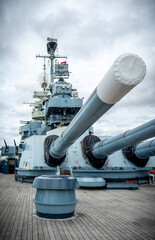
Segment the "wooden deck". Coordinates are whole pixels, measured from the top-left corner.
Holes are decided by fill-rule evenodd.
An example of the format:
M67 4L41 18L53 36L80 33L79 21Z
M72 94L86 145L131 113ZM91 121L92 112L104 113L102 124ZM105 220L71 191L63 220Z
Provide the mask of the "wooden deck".
M0 240L7 239L26 239L24 240L38 239L75 240L91 239L120 240L148 240L150 239L155 240L155 183L147 186L141 186L139 190L134 191L130 190L77 190L77 194L78 204L76 208L78 217L72 220L66 221L43 220L35 216L35 207L33 200L35 193L35 189L33 189L31 184L16 182L14 180L14 175L6 175L0 174Z

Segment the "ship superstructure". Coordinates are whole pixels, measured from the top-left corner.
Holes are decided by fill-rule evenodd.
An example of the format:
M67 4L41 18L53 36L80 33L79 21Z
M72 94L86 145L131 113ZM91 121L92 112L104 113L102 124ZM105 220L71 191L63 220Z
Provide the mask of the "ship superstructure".
M45 136L49 134L50 131L54 131L58 135L68 126L82 106L83 104L83 99L78 97L77 89L73 88L71 83L66 82L70 75L69 68L67 61L67 56L60 56L55 54L57 47L57 39L49 38L47 40L47 55L38 55L35 57L44 59L44 72L42 84L43 91L35 91L33 97L34 98L39 98L39 100L30 105L33 105L32 114L32 121L22 122L26 124L20 127L21 140L23 151L21 161L22 168L17 168L17 175L17 179L23 178L30 179L39 174L41 174L40 169L48 173L53 173L53 169L50 168L39 160L36 165L36 169L33 162L28 160L28 156L25 156L25 149L28 143L24 140L31 141L31 136L37 139L36 141L44 140ZM46 58L50 60L50 83L47 87L46 80L46 75L45 71L46 69L45 62ZM30 172L30 177L28 170L32 169L30 168L35 168L34 173ZM18 175L19 172L23 172L19 176ZM26 177L25 174L25 169L26 171ZM43 150L41 147L41 151ZM23 163L26 165L22 165ZM24 160L27 159L27 161Z
M60 56L55 54L55 53L57 46L57 39L54 39L48 38L47 48L48 56L36 56L46 59L44 58L49 58L51 61L51 81L50 88L51 96L45 103L45 115L46 125L49 126L54 129L61 125L61 126L65 126L69 125L69 124L80 109L82 106L82 99L78 98L78 94L77 90L73 88L71 83L69 83L65 80L69 78L70 73L68 68L69 66L67 62L67 57L65 56Z
M25 139L33 135L38 135L45 134L44 131L46 129L45 118L45 109L44 104L45 106L45 101L50 98L51 94L47 87L48 87L48 82L47 78L45 61L44 60L43 71L43 76L41 76L41 80L40 82L42 90L43 91L34 91L33 98L38 100L32 103L26 103L29 104L32 108L32 119L29 121L21 121L22 126L20 127L19 132L21 135L21 143L24 143Z

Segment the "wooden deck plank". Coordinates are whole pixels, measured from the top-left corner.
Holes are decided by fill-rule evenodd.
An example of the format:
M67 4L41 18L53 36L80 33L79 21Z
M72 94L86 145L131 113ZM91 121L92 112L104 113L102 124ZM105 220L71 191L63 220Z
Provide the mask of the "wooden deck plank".
M79 228L83 230L83 234L86 240L89 239L96 239L95 236L95 232L93 231L92 230L89 225L90 224L86 224L84 220L82 219L84 218L77 218L76 220L78 226L79 224ZM99 238L100 240L100 236L98 236Z
M103 229L104 225L102 221L102 225L101 228L99 224L98 224L100 220L99 221L99 217L98 215L95 219L95 216L94 209L90 206L87 207L85 204L84 206L81 202L80 206L84 216L86 216L85 219L86 223L90 226L93 231L94 232L98 233L97 237L98 239L100 235L102 240L103 239L104 239L106 235L106 239L111 240L115 239L117 240L116 236L113 238L114 237L110 236L108 231L106 230L108 229L104 229L104 232ZM112 231L110 231L110 233L112 236Z
M25 201L26 199L25 204L26 202L25 207L25 209L23 219L22 236L21 237L22 240L27 240L28 232L28 226L29 212L29 194L30 194L28 190L26 188L26 197Z
M11 210L13 211L13 208L12 207L14 203L13 202L14 197L11 193L10 191L11 196L8 196L7 199L2 202L1 200L2 205L1 203L0 214L1 212L0 217L0 232L1 232L4 226L6 221L7 221L7 217Z
M47 222L43 220L41 220L42 227L43 231L44 239L46 240L50 240L50 237L47 226Z
M49 234L51 240L55 240L56 239L54 233L53 229L52 229L50 221L47 221L47 226Z
M0 174L0 197L1 201L0 208L0 239L5 240L10 239L35 240L72 240L87 240L91 239L104 240L155 240L155 183L148 186L140 186L140 189L135 191L125 190L88 190L78 189L76 192L77 198L79 202L76 208L78 217L72 220L66 221L57 221L42 219L35 216L35 204L32 202L35 195L35 189L32 188L31 184L16 182L15 183L13 175L6 175Z
M21 217L20 215L19 223L16 234L16 239L21 239L22 238L22 234L24 222L25 213L26 209L27 199L27 191L23 191L23 197L24 195L23 204L21 210Z
M68 230L66 225L65 222L60 222L62 221L59 222L61 226L62 227L67 239L70 240L70 239L74 239L72 235L69 230Z
M92 206L88 209L92 209L92 214L95 213L96 213L96 217L95 214L93 215L94 217L93 216L94 223L98 221L98 225L97 227L101 226L100 227L102 228L103 227L105 232L110 233L111 237L112 235L114 239L119 239L122 234L121 229L122 231L122 227L126 227L121 225L124 224L121 222L121 218L116 218L116 217L113 219L114 214L116 215L116 212L111 212L111 207L112 209L111 205L110 208L106 211L108 211L106 215L106 212L104 210L104 214L101 208L100 211L97 211L97 208L95 211ZM105 215L107 216L107 220L108 222L106 224L105 220L104 222L105 218L101 216ZM110 227L110 230L109 228L112 224L113 228L113 230L112 232ZM125 239L125 236L122 238ZM108 221L109 220L110 218L110 221ZM108 232L108 228L109 230Z
M0 185L1 184L5 184L3 186L4 189L6 189L6 193L7 194L2 194L5 193L4 191L1 191L2 195L3 195L3 199L2 197L0 202L4 204L0 204L0 220L1 226L2 228L2 222L5 222L6 221L6 217L12 208L12 207L14 204L13 199L14 201L14 193L16 192L16 188L15 190L6 185L6 180L4 183L2 180L2 183L0 181ZM0 232L1 230L1 229L0 227ZM5 195L5 199L4 197Z
M88 231L85 231L85 227L83 227L79 221L79 218L75 220L73 224L75 225L77 234L78 236L79 231L81 233L82 237L82 239L88 240L92 238L90 238L91 232L89 235Z
M92 227L94 227L100 231L102 232L100 233L104 235L106 232L106 237L110 239L118 239L115 233L116 233L116 230L114 234L113 232L110 228L111 224L107 224L107 221L105 221L105 218L101 219L103 213L103 217L104 215L105 217L105 213L106 212L102 213L103 211L103 205L101 209L101 207L99 207L99 211L96 215L96 212L97 210L95 205L91 204L90 205L90 201L89 201L89 205L87 206L82 206L82 202L80 205L84 211L85 216L86 214L88 215L87 218L89 221L90 222L92 222ZM108 237L108 236L109 232L111 236ZM89 211L89 215L87 214ZM104 228L104 232L103 230Z
M24 215L23 209L25 206L24 207L25 201L25 197L26 199L25 193L26 192L22 190L21 189L20 194L23 197L20 200L19 204L17 206L18 208L15 215L13 215L12 219L12 223L11 221L10 226L14 226L12 228L10 239L11 237L12 240L16 238L17 231L18 232L22 231L22 219L20 219L22 215L23 213ZM7 232L8 234L8 231Z
M118 225L120 229L118 231L122 230L121 229L119 225L119 223L121 223L127 228L126 224L125 226L124 224L126 220L127 223L130 219L131 221L131 215L130 218L129 218L128 214L123 214L123 217L122 214L122 210L123 210L121 207L121 216L119 210L118 212L113 210L112 209L112 208L116 208L117 209L116 203L110 203L109 207L107 207L107 203L106 206L107 208L104 210L104 215L105 213L108 217L107 220L110 219L110 223L109 224L113 223L113 220L115 224L115 231L116 233L116 228ZM103 210L99 207L101 206L100 202L96 202L95 200L95 203L94 208L97 204L100 209L100 211L97 210L93 212L97 212L98 211L97 216L98 217L101 213L101 218L103 214L102 211ZM90 205L92 197L91 199L90 197L89 205ZM132 208L130 206L130 212L132 212ZM129 232L130 233L132 231L130 227ZM139 236L141 235L141 232L138 232ZM93 208L91 204L91 207L88 209L92 209ZM107 212L106 214L105 212L106 210ZM122 217L124 218L122 221ZM117 214L118 216L116 219ZM141 238L143 239L142 235ZM119 221L117 220L118 218L119 220ZM134 218L136 217L135 215ZM114 216L114 220L113 219ZM117 193L118 195L118 192ZM114 198L115 200L115 197ZM142 230L143 232L143 229Z
M61 239L66 240L67 240L67 238L65 233L59 221L55 223L57 224L56 225L58 230L60 234Z
M37 223L38 235L38 239L40 240L44 240L44 235L41 221L42 220L38 220L37 218Z
M53 228L54 235L56 240L61 240L60 232L58 231L57 227L56 223L57 225L57 222L53 222L52 220L51 225L52 230Z
M1 234L1 238L4 239L6 238L7 239L11 234L13 226L12 223L15 221L16 215L18 211L18 202L20 202L22 198L22 195L16 197L18 198L14 200L12 204L8 206L8 211L6 212L5 219L4 217L5 222L2 221L1 223L3 224L3 229ZM15 199L16 196L16 195L17 194L13 193Z
M69 232L70 232L71 235L73 240L79 240L81 235L83 236L82 233L82 231L79 232L77 228L77 225L73 222L75 221L69 220L71 221L66 221L65 223L67 227ZM80 238L83 239L85 238Z

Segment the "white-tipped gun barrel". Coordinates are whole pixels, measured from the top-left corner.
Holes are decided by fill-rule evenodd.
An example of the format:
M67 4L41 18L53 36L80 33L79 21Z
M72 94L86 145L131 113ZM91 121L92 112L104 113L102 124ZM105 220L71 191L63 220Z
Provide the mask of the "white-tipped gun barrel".
M142 81L145 76L146 72L146 66L143 60L138 56L134 54L128 53L120 56L116 60L105 76L98 85L88 99L81 109L72 121L68 127L56 141L52 143L49 152L52 157L57 159L63 157L66 153L69 147L93 124L104 114L117 102L124 96L133 88Z
M126 132L99 142L94 145L92 150L92 154L97 158L103 158L119 150L127 147L132 146L137 143L144 140L151 138L155 136L155 119L152 120L144 124Z
M138 144L135 148L134 153L138 158L143 159L153 156L155 156L155 139L153 140L148 141Z

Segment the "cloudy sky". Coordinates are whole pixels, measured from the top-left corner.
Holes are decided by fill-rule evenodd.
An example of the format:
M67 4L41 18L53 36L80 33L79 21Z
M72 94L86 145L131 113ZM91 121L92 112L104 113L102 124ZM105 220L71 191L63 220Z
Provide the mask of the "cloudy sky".
M144 81L134 89L118 103L94 125L95 134L112 135L117 134L137 126L154 118L155 106L155 0L149 0L58 0L6 0L0 2L0 146L2 146L4 137L9 144L13 144L13 138L19 143L20 138L19 134L20 120L31 120L31 108L22 102L30 102L34 101L32 97L34 90L40 90L38 79L38 75L42 72L42 60L35 57L37 53L46 54L46 41L47 37L53 37L58 39L59 48L57 53L67 55L71 73L70 80L74 88L78 89L80 97L84 97L85 101L117 57L121 54L127 52L132 52L137 54L142 57L147 66L147 73Z

